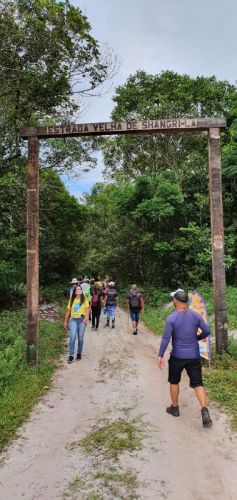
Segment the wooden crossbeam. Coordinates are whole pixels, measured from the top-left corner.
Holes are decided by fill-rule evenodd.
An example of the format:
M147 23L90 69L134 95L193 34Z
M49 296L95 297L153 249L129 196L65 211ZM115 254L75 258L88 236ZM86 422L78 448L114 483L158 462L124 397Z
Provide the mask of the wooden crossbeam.
M173 118L171 119L143 120L139 121L102 122L94 123L71 124L65 125L55 125L37 128L27 127L21 131L21 136L24 140L33 136L37 136L42 139L58 137L69 137L91 136L133 133L160 133L196 131L206 131L212 128L226 128L226 118Z

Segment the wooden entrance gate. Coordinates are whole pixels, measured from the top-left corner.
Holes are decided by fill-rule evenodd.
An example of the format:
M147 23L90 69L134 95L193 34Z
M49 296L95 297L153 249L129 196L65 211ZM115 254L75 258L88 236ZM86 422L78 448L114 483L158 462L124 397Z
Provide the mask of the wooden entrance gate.
M21 133L22 138L28 140L28 165L27 188L27 339L28 349L32 351L33 358L37 361L38 317L39 291L39 139L63 137L95 136L99 135L150 133L201 132L206 131L208 135L209 165L210 208L211 220L212 254L212 271L214 292L215 326L216 347L218 354L227 349L228 342L227 323L227 309L225 293L224 239L223 218L222 189L221 164L220 135L221 129L226 128L226 120L222 118L215 119L201 118L178 118L170 119L131 121L90 123L81 124L60 125L38 128L27 127Z

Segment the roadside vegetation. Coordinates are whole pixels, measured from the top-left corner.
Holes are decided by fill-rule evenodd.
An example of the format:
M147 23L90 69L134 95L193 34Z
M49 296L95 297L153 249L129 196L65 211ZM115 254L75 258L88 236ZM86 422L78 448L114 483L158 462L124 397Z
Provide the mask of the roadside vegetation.
M29 414L34 404L38 401L39 397L46 393L49 388L55 368L58 364L59 356L63 349L63 330L61 324L57 322L40 321L39 350L39 367L33 366L26 363L25 320L25 309L20 309L16 311L3 311L0 315L0 450L2 450L6 445L16 434L18 428Z
M206 387L210 398L220 404L225 409L231 417L232 426L233 430L237 431L237 340L230 339L229 342L228 352L223 354L221 358L215 353L215 349L213 349L210 369L204 369L204 378Z
M158 335L162 335L164 330L165 323L167 316L173 311L173 305L170 296L170 290L162 290L150 288L145 290L145 313L142 319L147 326ZM213 290L213 286L209 283L203 283L196 287L187 286L186 289L191 290L195 289L197 291L202 295L205 301L212 333L214 335L214 313ZM237 312L236 308L237 300L237 287L232 286L228 286L226 292L227 297L228 319L228 330L230 331L237 330ZM125 293L123 290L122 305L125 306ZM175 287L183 286L179 282Z

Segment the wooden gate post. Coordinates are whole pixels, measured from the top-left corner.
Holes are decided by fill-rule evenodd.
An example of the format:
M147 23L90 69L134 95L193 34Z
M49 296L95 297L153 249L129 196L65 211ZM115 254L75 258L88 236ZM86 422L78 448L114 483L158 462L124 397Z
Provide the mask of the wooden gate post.
M28 162L27 185L27 331L26 335L27 341L27 357L29 362L38 362L38 316L39 294L39 140L37 136L33 136L28 138Z
M208 145L209 149L209 174L210 196L211 229L212 239L212 270L214 293L215 321L215 327L216 347L217 353L221 354L223 350L227 350L228 344L227 319L227 309L225 293L226 280L225 277L224 254L224 239L223 216L222 191L221 160L220 137L220 128L210 128Z

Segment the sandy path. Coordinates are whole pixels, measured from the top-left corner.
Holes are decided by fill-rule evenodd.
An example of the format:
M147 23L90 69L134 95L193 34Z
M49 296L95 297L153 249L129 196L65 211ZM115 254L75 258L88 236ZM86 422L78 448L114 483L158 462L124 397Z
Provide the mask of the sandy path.
M104 318L99 332L92 331L89 325L86 332L83 360L67 366L65 354L62 367L58 372L52 389L35 408L29 420L21 429L20 436L2 456L0 475L0 496L1 500L16 499L58 499L68 498L86 500L139 498L143 499L210 500L237 500L237 438L231 433L227 417L215 408L211 407L214 424L212 429L203 429L201 425L200 412L193 393L188 387L186 375L183 378L180 405L182 411L180 418L173 418L165 413L165 407L169 403L167 377L167 368L162 373L157 368L155 358L159 340L143 326L138 337L127 334L127 316L120 309L115 330L104 328ZM137 484L133 487L114 483L111 487L94 479L95 472L108 466L108 461L96 450L89 455L78 445L78 441L98 425L99 419L106 417L113 421L119 418L130 420L141 415L145 434L142 450L123 453L114 465L122 472L133 470L137 477Z

